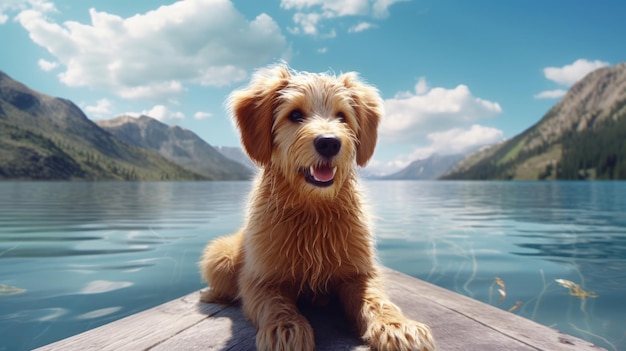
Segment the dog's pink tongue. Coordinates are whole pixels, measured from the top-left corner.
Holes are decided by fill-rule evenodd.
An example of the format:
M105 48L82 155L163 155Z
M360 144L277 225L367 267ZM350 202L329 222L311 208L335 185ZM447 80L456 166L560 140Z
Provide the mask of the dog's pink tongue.
M322 166L320 167L314 167L313 170L313 176L314 176L316 180L320 181L325 182L332 180L334 176L332 167Z

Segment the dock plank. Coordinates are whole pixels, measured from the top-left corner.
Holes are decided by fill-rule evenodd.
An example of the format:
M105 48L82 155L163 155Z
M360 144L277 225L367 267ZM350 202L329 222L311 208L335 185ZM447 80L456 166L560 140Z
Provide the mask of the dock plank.
M180 298L99 327L51 344L42 347L36 350L82 350L93 351L100 350L104 351L123 350L145 350L171 338L182 331L187 329L226 308L226 306L214 304L198 304L199 293L195 292Z
M385 267L383 271L388 292L393 302L400 306L408 317L430 324L439 350L595 350L604 350L586 341L568 335L508 312L411 277ZM200 303L198 291L181 298L55 343L43 347L37 350L150 350L155 351L180 350L254 350L255 330L251 323L245 319L239 307ZM317 350L369 350L354 332L336 307L332 306L321 308L303 307L302 313L310 320L315 332Z
M390 269L384 268L387 290L392 300L410 317L424 322L430 325L441 350L515 350L605 350L585 340L574 337L517 315L409 276ZM449 310L455 316L442 317L443 310ZM471 339L466 341L465 336Z

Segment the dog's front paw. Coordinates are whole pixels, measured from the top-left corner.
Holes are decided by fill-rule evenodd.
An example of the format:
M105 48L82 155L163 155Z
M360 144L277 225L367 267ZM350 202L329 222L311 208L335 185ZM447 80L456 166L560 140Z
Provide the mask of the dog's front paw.
M260 327L257 333L256 340L257 350L276 350L285 351L294 350L315 351L315 345L313 329L307 321L303 318L298 320L288 321L281 321L276 324Z
M227 305L233 303L234 301L232 298L217 294L217 292L211 288L207 288L203 289L200 292L200 302L211 303L223 304Z
M378 350L435 351L435 345L431 330L427 325L407 319L396 321L373 321L366 332L364 338L374 350Z

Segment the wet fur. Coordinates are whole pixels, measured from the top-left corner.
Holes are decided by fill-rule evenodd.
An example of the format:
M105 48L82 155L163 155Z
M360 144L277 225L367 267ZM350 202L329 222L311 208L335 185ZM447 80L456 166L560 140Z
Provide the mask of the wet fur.
M314 350L314 336L310 323L299 313L296 303L301 297L320 302L331 296L337 296L349 320L353 322L361 336L375 350L435 350L430 329L426 325L407 319L385 294L376 264L370 217L357 182L356 165L364 166L373 154L377 136L376 130L382 114L382 102L376 89L361 82L354 72L338 76L293 71L282 63L256 72L248 87L231 94L230 101L234 119L241 133L242 144L249 155L261 168L251 192L245 225L237 233L217 239L207 245L200 263L202 276L210 285L200 299L207 302L231 303L240 300L245 314L257 328L256 346L260 350ZM338 167L332 185L320 187L307 183L302 170L319 163ZM319 156L312 143L318 135L333 135L341 141L340 153L330 159ZM291 122L288 115L296 109L301 110L306 118L300 123Z

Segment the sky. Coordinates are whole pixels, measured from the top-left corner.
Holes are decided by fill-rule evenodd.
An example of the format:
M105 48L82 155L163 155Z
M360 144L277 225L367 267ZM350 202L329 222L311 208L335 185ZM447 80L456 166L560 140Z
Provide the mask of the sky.
M510 138L535 124L575 82L594 69L626 61L625 28L626 0L532 0L520 1L446 0L284 0L262 1L236 0L108 0L0 0L0 70L41 93L73 100L91 120L109 119L123 114L148 115L165 123L189 129L213 146L240 146L239 138L224 102L230 91L245 86L256 69L284 60L295 70L333 73L358 72L362 80L378 88L384 101L385 115L379 129L379 143L367 171L386 175L407 166L411 162L434 154L455 154Z

